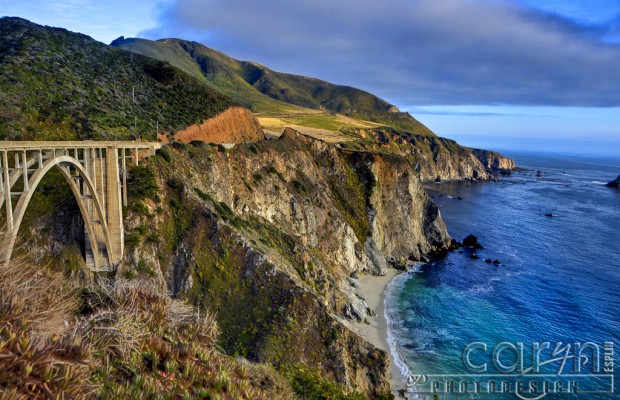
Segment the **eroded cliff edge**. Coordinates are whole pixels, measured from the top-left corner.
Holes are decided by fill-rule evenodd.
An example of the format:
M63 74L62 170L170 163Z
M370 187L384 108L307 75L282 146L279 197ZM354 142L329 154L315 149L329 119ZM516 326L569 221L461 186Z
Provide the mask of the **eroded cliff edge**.
M493 151L469 148L461 145L453 140L430 135L417 134L400 131L386 127L373 129L352 129L347 132L363 139L358 142L351 142L344 145L345 149L356 151L395 154L407 159L415 166L423 181L486 180L493 180L496 174L508 174L516 168L513 160Z
M202 141L212 143L230 143L253 142L264 140L265 136L260 124L253 114L248 109L237 106L233 106L220 113L197 124L192 125L177 131L171 136L175 141L186 143L193 141ZM167 144L170 138L166 135L160 135L160 139Z
M134 195L126 223L126 234L129 240L121 274L152 274L175 296L188 298L198 306L216 311L222 331L222 345L228 353L241 355L251 360L268 362L283 370L304 363L352 389L376 395L389 391L387 354L367 343L345 328L339 318L363 320L371 313L355 283L359 275L384 273L388 262L402 264L445 251L450 241L438 209L425 193L414 166L402 156L350 153L287 129L279 140L238 145L231 151L205 144L181 145L165 150L166 154L149 159L145 167L154 170L158 188L156 197Z

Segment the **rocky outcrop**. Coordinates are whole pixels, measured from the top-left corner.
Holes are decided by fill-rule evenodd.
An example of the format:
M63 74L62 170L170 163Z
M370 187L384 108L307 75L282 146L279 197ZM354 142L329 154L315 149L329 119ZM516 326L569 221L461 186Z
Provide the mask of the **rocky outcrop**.
M405 159L400 157L390 157L366 154L359 157L357 161L358 165L363 164L368 170L373 184L370 191L369 204L372 243L376 243L376 248L383 254L395 260L423 260L427 255L441 252L446 250L451 240L447 233L445 225L435 204L429 198L423 188L415 168Z
M438 209L425 193L414 166L404 157L344 152L334 146L287 129L278 140L239 145L230 151L198 143L171 148L171 163L162 157L154 157L141 164L156 170L160 189L158 198L139 200L142 206L129 206L132 211L126 221L126 235L132 237L138 233L144 238L139 245L127 248L123 273L138 266L161 279L161 284L177 296L187 298L199 306L216 311L222 331L222 345L230 354L241 354L250 359L284 367L306 364L352 389L375 395L389 391L388 356L350 332L339 320L343 318L363 320L372 314L354 279L363 274L385 274L387 260L419 260L446 249L451 242Z
M503 156L499 153L493 151L477 149L472 149L473 153L475 154L477 159L481 162L484 167L490 170L497 171L512 171L515 167L514 161L511 159Z
M192 125L182 130L176 132L173 136L174 140L183 143L189 143L192 141L202 141L210 143L232 143L253 142L264 140L265 136L259 122L250 111L242 107L231 107L221 113L199 124Z
M620 188L620 174L616 179L606 184L606 186L616 188Z
M438 137L431 134L419 134L405 133L388 128L382 129L355 129L350 132L377 143L367 143L364 150L385 153L396 154L408 159L417 169L423 181L483 180L493 180L496 173L508 174L514 167L514 162L498 153L490 151L467 148L452 140Z

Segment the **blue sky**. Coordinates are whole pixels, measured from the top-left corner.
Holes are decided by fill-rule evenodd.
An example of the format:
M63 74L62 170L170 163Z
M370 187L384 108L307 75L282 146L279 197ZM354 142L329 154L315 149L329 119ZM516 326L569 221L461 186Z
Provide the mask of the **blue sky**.
M87 34L107 44L118 36L151 38L179 37L198 41L241 59L257 61L277 70L312 76L365 89L382 97L411 113L442 136L453 137L465 144L479 147L547 150L619 154L620 144L620 0L413 0L296 0L285 2L278 0L195 0L139 1L50 0L14 1L0 0L0 15L19 16L40 24L62 27Z

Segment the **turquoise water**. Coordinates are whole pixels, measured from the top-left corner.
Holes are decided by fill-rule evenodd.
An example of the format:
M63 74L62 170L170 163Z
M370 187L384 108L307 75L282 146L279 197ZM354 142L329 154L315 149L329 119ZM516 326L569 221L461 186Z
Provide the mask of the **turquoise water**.
M423 266L417 271L399 276L390 284L386 298L386 308L391 346L405 375L427 374L430 378L423 390L427 390L435 374L478 374L485 383L493 372L504 379L506 372L493 365L493 347L503 342L511 343L518 350L523 342L523 358L510 348L502 352L498 359L508 367L521 358L525 368L532 365L532 344L549 342L551 349L541 352L541 360L549 360L555 344L571 345L567 354L574 354L574 343L597 343L604 354L604 342L614 342L616 354L620 336L620 191L603 186L620 173L620 160L525 154L511 154L517 164L529 171L515 173L497 183L447 183L430 185L428 190L439 206L451 236L459 240L474 233L485 248L476 252L480 259L471 259L471 249L453 253L442 259ZM552 362L541 368L540 374L555 375L548 379L555 381L576 382L581 392L571 394L548 393L544 399L619 399L617 383L614 393L584 395L583 391L611 391L611 377L601 368L602 377L590 376L596 371L592 362L584 364L581 372L575 367L574 358L570 358L561 371L559 362ZM472 365L488 365L485 373L469 370L463 360L463 350L471 342L487 343L487 350L478 348L471 352ZM450 394L444 398L518 399L515 394L471 394L465 395ZM527 376L505 378L510 383L524 378L529 382L537 379ZM486 258L501 260L501 266L485 263ZM443 377L440 382L453 381L457 378ZM542 170L543 177L536 177L536 170ZM586 375L571 379L568 374ZM434 398L419 393L419 398ZM535 398L533 392L523 398ZM615 380L620 380L616 367Z

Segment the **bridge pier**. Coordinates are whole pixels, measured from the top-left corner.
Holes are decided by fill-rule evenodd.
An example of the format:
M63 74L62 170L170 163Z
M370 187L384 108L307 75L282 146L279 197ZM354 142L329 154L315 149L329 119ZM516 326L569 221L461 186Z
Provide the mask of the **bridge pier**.
M9 263L26 208L38 185L47 172L53 168L57 168L68 183L75 197L84 220L85 230L85 255L87 267L96 272L114 271L122 259L124 248L124 236L122 206L127 204L127 169L126 152L131 151L131 160L136 166L141 156L146 157L154 154L161 144L146 142L107 142L84 141L80 142L0 142L1 163L0 184L0 208L5 207L6 218L0 239L0 262ZM15 156L11 164L10 152ZM19 190L18 192L12 191L14 186Z

